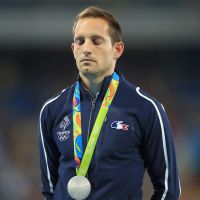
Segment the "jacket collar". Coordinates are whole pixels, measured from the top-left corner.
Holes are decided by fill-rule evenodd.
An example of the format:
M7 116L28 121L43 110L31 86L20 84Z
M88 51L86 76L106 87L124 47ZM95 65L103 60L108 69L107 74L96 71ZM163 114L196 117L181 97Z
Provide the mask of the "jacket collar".
M104 77L99 93L98 93L96 98L103 100L104 97L111 81L112 77L112 75L111 75ZM93 98L89 90L83 86L82 80L79 74L77 81L80 83L80 91L82 95L86 94L90 96L91 99L95 100L94 97ZM119 70L117 69L115 69L115 71L120 77L121 80L121 74Z

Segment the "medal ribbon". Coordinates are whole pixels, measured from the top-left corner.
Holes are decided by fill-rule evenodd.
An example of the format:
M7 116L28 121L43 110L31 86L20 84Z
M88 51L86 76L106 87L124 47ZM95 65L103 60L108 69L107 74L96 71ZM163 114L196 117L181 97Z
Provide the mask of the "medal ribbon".
M94 124L88 143L85 150L84 155L83 154L82 138L81 117L80 93L79 82L77 81L75 88L73 99L73 129L74 149L74 156L76 167L75 165L76 169L77 175L81 176L85 176L86 175L92 158L97 141L99 134L103 124L105 118L113 99L117 90L119 83L119 77L118 75L115 71L112 76L112 79L110 84L107 90L101 106L97 117Z

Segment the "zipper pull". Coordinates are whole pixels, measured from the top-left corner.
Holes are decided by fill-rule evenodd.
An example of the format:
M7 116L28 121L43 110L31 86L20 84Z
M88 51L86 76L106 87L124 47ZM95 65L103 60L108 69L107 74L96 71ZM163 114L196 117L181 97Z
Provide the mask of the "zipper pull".
M95 101L92 101L92 110L96 109L95 108Z

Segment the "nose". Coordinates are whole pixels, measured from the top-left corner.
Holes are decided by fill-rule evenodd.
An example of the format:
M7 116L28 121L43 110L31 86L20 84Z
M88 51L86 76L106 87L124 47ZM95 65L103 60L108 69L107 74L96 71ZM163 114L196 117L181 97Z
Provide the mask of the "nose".
M90 55L92 53L90 51L86 50L84 50L83 53L86 57Z
M91 50L91 45L89 41L85 41L84 45L83 46L83 54L86 56L90 55L92 51Z

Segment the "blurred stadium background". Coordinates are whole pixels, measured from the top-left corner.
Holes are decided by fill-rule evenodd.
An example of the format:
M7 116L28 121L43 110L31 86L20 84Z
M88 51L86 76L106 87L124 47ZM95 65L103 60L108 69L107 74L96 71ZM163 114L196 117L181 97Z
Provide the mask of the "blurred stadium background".
M174 137L182 188L181 200L200 200L200 65L200 0L116 0L110 1L102 0L96 1L86 0L0 0L0 130L0 200L37 200L42 199L40 192L40 180L37 125L39 112L42 105L47 99L72 83L76 80L77 72L70 48L70 44L72 40L71 31L72 23L75 16L80 10L90 5L96 5L108 9L117 17L123 28L125 47L125 52L117 65L128 80L137 84L159 99L164 105L170 119L174 132ZM148 200L152 190L148 177L145 177L144 200Z

